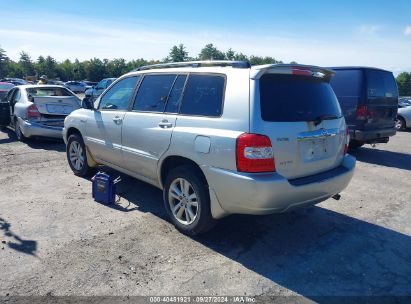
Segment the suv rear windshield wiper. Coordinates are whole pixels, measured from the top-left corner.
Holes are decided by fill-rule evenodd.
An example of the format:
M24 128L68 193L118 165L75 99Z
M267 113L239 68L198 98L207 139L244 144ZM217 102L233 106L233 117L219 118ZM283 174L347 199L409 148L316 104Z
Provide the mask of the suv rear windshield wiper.
M335 115L329 114L325 114L321 115L317 117L313 120L315 125L316 126L321 123L321 122L325 120L329 120L338 119L339 117Z

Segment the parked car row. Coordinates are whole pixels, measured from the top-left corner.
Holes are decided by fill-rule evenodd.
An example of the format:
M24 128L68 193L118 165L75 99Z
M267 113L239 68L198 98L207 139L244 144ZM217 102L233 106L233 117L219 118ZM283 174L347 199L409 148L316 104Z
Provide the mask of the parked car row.
M402 97L404 98L400 98L399 102L398 113L396 122L396 126L397 130L406 130L407 128L411 128L411 97Z
M87 91L82 102L70 91L61 86L18 86L7 94L9 123L14 127L18 138L22 140L33 135L62 136L65 142L68 163L74 174L81 176L89 175L97 166L106 165L162 189L165 208L173 224L184 233L193 235L207 231L219 219L230 214L265 214L282 212L319 203L331 197L336 199L352 178L356 161L348 152L348 146L359 146L365 143L386 142L395 132L398 102L397 87L392 73L380 69L359 67L323 68L313 66L278 64L251 67L248 62L214 61L164 64L144 67L117 78L104 79Z

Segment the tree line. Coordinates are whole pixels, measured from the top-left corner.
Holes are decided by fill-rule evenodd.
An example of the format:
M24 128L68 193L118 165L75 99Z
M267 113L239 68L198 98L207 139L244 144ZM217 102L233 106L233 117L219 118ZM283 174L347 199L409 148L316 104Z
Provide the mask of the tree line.
M13 78L24 78L28 76L36 76L47 75L49 79L58 79L63 81L74 80L81 80L98 81L104 78L113 77L118 77L136 68L146 65L170 62L178 62L196 60L248 60L253 65L275 63L283 63L270 56L263 57L259 56L248 56L230 49L225 52L221 51L211 43L202 48L197 57L190 57L188 52L183 44L176 45L171 48L167 57L161 60L147 60L143 58L127 61L122 58L110 59L105 59L93 58L89 60L80 61L76 59L72 61L68 59L60 62L50 56L39 56L35 61L27 52L21 51L18 61L14 61L9 58L5 50L0 47L0 79L8 77Z
M225 52L220 50L210 42L203 47L197 57L191 57L183 44L175 45L171 48L167 57L160 60L147 60L143 58L127 61L122 58L110 59L105 59L93 58L89 60L80 61L76 59L72 61L68 59L59 62L50 56L40 56L34 61L26 51L21 52L18 61L14 61L8 58L5 50L0 47L0 79L6 77L23 78L27 76L37 76L46 75L51 79L58 79L63 81L74 80L81 80L98 81L104 78L113 77L118 77L136 68L146 65L170 62L179 62L197 60L235 60L239 61L248 60L252 65L284 63L270 56L248 56L240 52L237 52L230 48ZM396 77L400 96L411 96L411 73L403 72Z

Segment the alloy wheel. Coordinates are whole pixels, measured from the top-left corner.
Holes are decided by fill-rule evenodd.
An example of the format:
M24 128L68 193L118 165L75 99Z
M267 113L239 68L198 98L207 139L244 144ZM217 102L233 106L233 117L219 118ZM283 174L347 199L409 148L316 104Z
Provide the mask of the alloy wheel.
M197 217L198 213L198 197L193 187L190 182L183 178L176 178L171 184L169 188L168 197L169 204L173 215L177 221L185 225L189 225L194 222Z
M79 171L83 168L85 159L84 155L84 151L79 142L75 141L74 141L70 143L69 154L69 158L72 165L75 169Z

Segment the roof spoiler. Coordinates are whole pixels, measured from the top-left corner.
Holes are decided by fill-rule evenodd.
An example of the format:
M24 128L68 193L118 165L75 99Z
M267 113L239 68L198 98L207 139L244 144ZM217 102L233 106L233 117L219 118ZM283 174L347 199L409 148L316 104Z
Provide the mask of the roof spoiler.
M325 80L330 81L331 77L335 75L335 71L329 69L316 66L309 65L293 64L270 64L268 65L264 65L256 66L252 68L253 72L251 74L251 79L258 79L264 74L283 74L294 75L307 76L312 77L321 78Z

